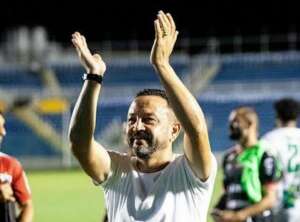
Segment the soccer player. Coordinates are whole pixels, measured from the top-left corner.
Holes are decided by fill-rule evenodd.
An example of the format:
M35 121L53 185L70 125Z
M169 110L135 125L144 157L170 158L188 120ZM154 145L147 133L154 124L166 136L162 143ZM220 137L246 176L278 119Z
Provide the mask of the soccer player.
M93 139L96 120L96 109L99 95L102 84L102 78L106 69L105 64L98 54L92 55L87 46L85 38L78 32L73 34L72 40L80 59L88 74L84 76L85 81L72 115L69 136L72 150L85 172L104 188L108 217L108 221L121 222L119 221L176 222L188 221L195 222L206 222L208 206L210 201L217 167L215 159L211 151L204 114L196 100L175 73L169 61L178 33L171 15L160 11L154 23L155 31L155 38L150 59L160 79L165 91L156 89L146 89L138 93L129 106L126 129L127 142L130 148L129 154L123 154L109 151ZM184 131L183 155L177 155L172 152L172 145L182 127Z
M274 107L276 112L276 124L277 128L267 133L263 138L266 141L271 145L272 150L270 150L275 156L280 163L283 173L283 177L279 184L280 190L279 197L281 200L281 204L279 207L279 212L277 216L278 221L296 222L300 221L300 130L297 126L297 118L299 117L300 109L299 102L291 98L284 98L274 103Z
M27 179L23 169L20 163L14 158L4 153L0 152L0 222L32 222L33 216L33 206L31 198L31 195ZM0 112L0 146L3 139L6 134L5 125L5 120L2 112ZM20 210L20 214L16 216L16 205Z
M229 118L230 130L230 138L238 142L225 156L223 162L224 177L223 181L224 187L224 193L212 214L213 218L218 222L240 222L238 221L264 222L271 221L272 215L271 209L276 201L276 192L277 182L280 176L276 163L275 158L267 153L264 144L258 140L258 118L256 113L251 107L241 107L232 111Z

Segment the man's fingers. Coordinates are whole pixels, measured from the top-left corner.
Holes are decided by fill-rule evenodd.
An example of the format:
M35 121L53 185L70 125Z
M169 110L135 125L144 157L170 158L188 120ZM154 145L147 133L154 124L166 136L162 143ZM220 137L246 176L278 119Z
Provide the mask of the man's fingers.
M81 38L79 32L74 32L76 33L73 33L72 37L76 42L79 47L81 44Z
M171 28L171 32L174 33L175 33L176 29L176 26L174 21L170 13L167 13L166 15L170 23Z
M160 24L163 31L167 33L165 34L169 34L170 30L170 27L168 23L169 23L165 15L161 12L159 12L158 17L157 15Z
M88 48L87 44L86 39L83 35L79 36L81 37L82 43L84 47Z
M81 49L86 46L86 42L84 36L83 36L78 32L76 32L72 34L72 40L74 40L77 46L81 48Z
M76 48L79 47L79 44L77 39L76 38L72 38L72 40L71 40L73 44Z
M83 56L82 55L81 51L79 47L75 46L76 51L79 57Z
M158 39L158 33L157 24L157 20L155 20L154 23L155 37L155 39Z
M78 38L81 45L80 44L80 48L83 54L85 54L87 56L91 56L91 53L89 49L87 44L86 39L84 36L79 34Z
M179 32L177 31L176 31L173 37L173 48L175 44L176 43Z
M15 201L15 199L13 195L14 195L14 193L10 184L8 183L4 183L0 185L0 198L1 200L6 202L11 201Z
M158 15L158 18L161 29L163 31L164 35L169 33L169 30L167 26L162 17L162 15Z
M17 200L12 196L8 198L7 201L14 202Z
M88 48L85 37L78 32L75 32L72 36L72 41L74 45L79 56L83 56L87 59L90 59L92 56Z
M171 25L167 16L163 11L159 11L159 13L161 16L163 21L166 26L166 27L168 30L169 32L171 28Z
M172 37L171 48L172 49L173 49L176 43L177 38L178 34L178 31L176 31Z
M72 39L72 42L74 46L79 57L81 57L81 53L82 55L80 48L78 44L78 41L76 39Z
M73 43L75 47L82 48L82 45L80 37L77 36L79 35L73 34L72 37L72 43Z
M81 36L82 35L78 32L75 32L74 34L76 38L80 38Z
M156 37L157 39L161 39L162 37L162 32L160 24L158 19L157 18L154 22Z
M176 30L173 35L173 37L175 40L176 42L179 32Z

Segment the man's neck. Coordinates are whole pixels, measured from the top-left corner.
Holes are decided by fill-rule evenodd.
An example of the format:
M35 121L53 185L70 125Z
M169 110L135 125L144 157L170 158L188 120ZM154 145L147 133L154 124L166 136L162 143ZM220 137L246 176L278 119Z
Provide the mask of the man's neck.
M145 160L137 158L134 165L135 165L136 170L141 172L148 173L156 172L161 170L166 167L169 163L173 161L174 156L172 150L173 149L165 149L163 150L159 150L152 154L150 158Z
M288 127L293 128L297 127L297 121L287 121L289 122L282 123L281 122L279 126L280 128L283 127Z
M251 135L249 136L242 141L241 140L241 145L243 148L243 149L254 146L255 145L258 143L258 140L256 135Z

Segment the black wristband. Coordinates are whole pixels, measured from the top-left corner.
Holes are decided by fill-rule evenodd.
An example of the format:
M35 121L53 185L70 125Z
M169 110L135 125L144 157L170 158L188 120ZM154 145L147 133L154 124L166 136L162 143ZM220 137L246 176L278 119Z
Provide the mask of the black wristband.
M83 74L82 78L85 82L85 80L90 80L95 81L100 84L102 83L103 79L104 78L100 75L94 74L85 74L87 73Z

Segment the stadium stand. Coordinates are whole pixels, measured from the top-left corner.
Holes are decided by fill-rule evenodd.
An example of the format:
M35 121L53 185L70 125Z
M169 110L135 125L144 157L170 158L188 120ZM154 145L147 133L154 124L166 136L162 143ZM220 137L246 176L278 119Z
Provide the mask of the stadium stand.
M212 66L216 66L214 78L206 88L197 94L197 98L202 106L207 118L212 146L214 151L223 151L232 144L227 135L227 121L228 115L233 108L243 105L253 106L259 114L261 122L261 135L274 126L274 115L272 109L272 102L280 97L289 96L300 98L299 92L300 77L298 73L300 69L300 54L293 52L281 52L283 53L251 54L212 56L208 58L203 55L190 58L185 55L176 56L173 61L176 71L182 79L186 81L196 67L208 65L200 61L208 61ZM108 69L104 79L105 83L98 114L98 123L96 133L97 138L114 133L120 136L122 129L121 125L126 119L126 115L129 103L137 91L146 87L159 87L159 81L148 61L148 56L141 56L137 58L120 58L116 57L107 64ZM7 125L9 133L3 144L5 151L18 157L25 157L29 155L33 157L47 156L61 158L63 150L59 151L34 134L30 128L22 123L11 114L8 114ZM16 96L24 96L41 97L46 94L39 76L22 69L0 69L0 89ZM83 72L78 63L56 63L49 65L56 75L64 95L71 102L70 110L72 109L81 84L80 78ZM70 111L63 113L41 113L44 120L53 126L59 135L66 136L66 130L63 119L70 118ZM117 121L121 127L113 128L108 132L108 128ZM16 76L20 81L15 82ZM194 84L201 84L201 82L194 82Z

